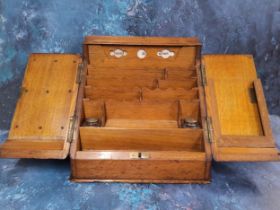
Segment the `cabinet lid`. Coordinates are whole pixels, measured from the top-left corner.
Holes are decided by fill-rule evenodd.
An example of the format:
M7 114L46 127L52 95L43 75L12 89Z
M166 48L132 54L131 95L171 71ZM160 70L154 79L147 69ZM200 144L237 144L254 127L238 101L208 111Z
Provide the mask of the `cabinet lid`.
M204 84L206 96L207 112L207 122L213 157L217 161L270 161L279 160L278 154L273 137L271 128L269 122L269 118L261 82L257 77L255 66L252 56L248 55L204 55L202 65L202 74L204 78Z
M72 136L72 128L74 119L76 100L79 84L78 78L79 78L78 70L82 61L79 55L65 54L32 54L29 58L20 94L12 122L8 138L0 147L0 156L8 158L24 158L53 159L62 159L66 158L69 152L70 143Z

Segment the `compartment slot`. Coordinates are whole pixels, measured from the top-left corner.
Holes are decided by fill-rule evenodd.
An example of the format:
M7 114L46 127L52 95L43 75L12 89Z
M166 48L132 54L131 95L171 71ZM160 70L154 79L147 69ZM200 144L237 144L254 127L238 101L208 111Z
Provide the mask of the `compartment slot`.
M185 119L192 119L198 122L200 128L201 126L201 120L200 105L199 101L192 101L192 102L184 100L180 100L179 107L179 121L180 127L183 127L182 122Z
M111 99L120 100L140 100L141 94L141 90L140 88L124 89L119 89L101 88L97 88L90 86L86 86L85 89L85 94L86 98L93 99L100 99L107 100Z
M92 86L96 88L100 88L119 89L125 88L129 89L130 88L141 87L156 88L158 85L158 80L154 79L146 80L148 79L137 79L133 80L128 78L118 79L110 79L106 80L106 79L103 80L94 78L89 76L88 78L87 76L87 85Z
M161 101L180 100L193 100L198 99L198 89L196 88L190 89L192 90L187 90L182 88L172 89L173 88L165 89L153 89L143 88L142 90L142 94L143 100L157 100Z
M178 102L173 102L167 103L161 102L161 103L145 101L147 102L122 102L111 100L110 101L106 101L106 108L107 118L110 119L116 118L119 119L125 119L158 120L177 120L178 104Z
M164 79L164 70L162 69L121 69L115 68L117 69L109 68L99 68L93 69L95 68L89 68L88 71L88 75L89 77L93 77L95 79L102 79L100 80L106 79L104 80L111 79L117 79L128 78L133 80L140 79Z
M126 129L106 128L80 127L80 133L82 150L141 150L146 151L150 150L155 151L160 150L173 151L171 150L180 151L202 151L203 149L202 138L203 140L203 133L202 129L195 129L197 130L189 129Z
M188 79L181 81L183 80L158 80L158 82L159 88L163 89L172 88L183 88L188 90L189 89L193 89L191 88L197 87L197 79L195 78L191 78L193 79Z
M106 127L139 128L178 128L178 102L164 103L152 102L148 101L138 102L128 102L106 101L106 110L107 118Z
M83 105L85 118L96 118L100 120L101 120L101 126L104 126L106 122L106 115L105 104L103 100L95 100L83 99Z
M84 99L84 110L86 118L93 118L104 119L102 125L106 127L127 128L178 128L179 120L178 122L179 106L178 101L167 103L158 102L152 101L141 102L135 101L123 101L107 100L105 103L101 100L94 100Z

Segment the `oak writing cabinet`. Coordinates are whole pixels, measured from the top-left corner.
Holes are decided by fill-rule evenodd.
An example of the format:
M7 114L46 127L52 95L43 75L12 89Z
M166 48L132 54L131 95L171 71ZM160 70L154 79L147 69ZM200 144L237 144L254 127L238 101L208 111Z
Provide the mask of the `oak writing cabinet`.
M279 161L279 157L271 131L267 109L261 83L257 77L253 59L251 55L201 55L201 44L197 38L129 37L87 36L84 42L83 56L72 54L32 54L29 58L20 94L12 122L8 138L0 147L0 157L8 158L65 159L70 153L71 163L71 180L79 182L104 181L154 183L209 183L212 158L217 161Z

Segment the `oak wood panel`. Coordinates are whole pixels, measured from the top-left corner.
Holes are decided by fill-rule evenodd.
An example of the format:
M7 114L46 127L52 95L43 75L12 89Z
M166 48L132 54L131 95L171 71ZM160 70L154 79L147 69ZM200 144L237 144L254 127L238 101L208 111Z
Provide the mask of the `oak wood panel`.
M178 128L178 121L176 120L152 120L126 119L107 119L105 126L107 127L118 128Z
M148 160L167 160L188 161L201 161L205 160L205 158L206 154L202 151L200 152L196 151L190 152L192 151L172 151L168 150L162 151L151 150L151 151L146 152L149 156ZM87 150L85 151L77 151L76 158L81 160L85 159L92 160L96 160L100 159L105 160L136 160L131 157L131 152L139 152L139 150L129 150L131 151L123 150Z
M76 72L80 60L79 56L75 55L43 54L33 54L30 58L22 86L23 90L21 95L18 101L16 109L9 134L9 139L22 139L26 137L33 136L38 138L47 137L51 138L55 136L65 139L67 134L70 115L73 114L74 106L76 99L78 85L76 83Z
M124 66L127 68L132 68L136 66L144 68L158 68L179 67L189 69L193 69L195 62L196 53L197 47L158 47L140 46L142 47L134 46L127 46L93 45L89 47L89 61L90 65L97 67L114 67L123 68ZM167 49L175 54L174 56L165 59L157 55L158 52L163 50ZM128 53L127 55L119 58L114 57L109 54L116 49L120 49ZM137 54L138 50L144 50L148 53L145 59L138 59Z
M158 84L159 88L163 89L172 88L178 88L191 89L197 87L197 79L193 78L194 79L179 80L181 81L175 80L158 80Z
M28 150L32 148L32 150L62 150L63 148L64 143L62 140L58 140L46 141L48 140L43 141L39 139L40 140L32 140L28 141L20 140L13 140L9 139L4 144L0 146L1 150Z
M230 147L225 147L223 148L219 148L215 155L215 160L222 162L223 161L231 161L246 162L250 162L271 161L279 161L278 150L275 148L246 148Z
M204 62L206 70L207 84L205 88L207 100L207 106L208 116L212 117L212 131L211 129L213 157L217 161L268 161L279 160L273 139L270 133L270 127L268 121L268 114L266 109L265 101L261 85L256 78L256 73L252 57L245 55L212 55L204 57ZM253 90L256 95L256 100L252 100L249 95L249 88L254 88ZM225 126L226 122L224 116L233 116L233 123L229 120ZM234 134L226 134L225 129L229 131ZM233 78L233 81L229 81L228 77ZM213 71L208 71L210 65ZM232 111L234 113L223 113L226 112ZM219 117L222 113L223 117Z
M77 81L77 70L81 59L79 55L67 54L32 54L29 58L24 78L22 85L21 94L16 107L9 134L8 139L0 148L0 156L4 157L21 158L56 158L61 159L66 158L71 143L67 142L70 118L74 113L78 87Z
M179 182L183 182L187 180L207 180L210 178L204 176L205 165L205 161L180 161L172 160L154 161L136 160L132 161L128 160L116 160L112 161L108 160L75 160L75 166L76 170L73 172L72 176L79 179L109 180L113 181L130 180L138 180L138 182L143 182L147 179L150 183L154 180L160 181L161 180L168 184L168 180L173 180Z
M204 57L207 79L213 79L217 104L217 108L221 129L221 135L252 135L259 136L263 135L263 131L258 108L258 104L250 102L250 90L253 86L253 82L256 78L256 72L253 60L251 56L234 55L230 56L219 56L212 55Z
M151 77L152 78L165 79L182 80L190 78L195 77L197 76L196 71L195 69L189 69L180 67L171 68L173 67L165 68L154 67L144 68L138 67L136 66L132 68L130 67L121 67L123 68L115 67L98 67L89 65L88 70L88 75L96 78L109 77L121 77L142 78L147 78Z
M101 99L106 100L110 99L121 100L140 100L141 94L141 88L125 88L127 89L120 88L112 88L108 87L102 88L98 88L90 86L85 86L85 97L87 98L96 100Z
M158 120L177 120L178 112L178 102L156 102L144 101L140 102L128 101L122 101L108 100L105 105L106 109L106 118L109 119L125 119Z
M188 69L181 70L183 69L178 69L166 68L165 71L165 79L174 80L186 80L190 78L196 78L197 76L196 71L192 70L186 70Z
M142 87L155 88L158 86L158 83L156 79L152 79L148 80L144 79L133 80L129 78L119 79L113 79L103 80L95 79L91 77L88 77L87 80L87 85L90 86L97 88L119 89L125 88L130 89L138 87Z
M96 79L100 79L102 80L109 79L113 79L130 78L131 80L142 79L164 79L165 73L164 69L130 69L110 68L102 68L98 67L100 68L89 68L88 71L88 77L92 77ZM181 74L184 75L185 77L185 74Z
M153 89L143 88L142 94L143 100L156 100L160 101L179 100L193 100L198 99L198 90L195 88L188 90L182 88L178 88L174 89L173 88L165 89L159 89L161 88Z

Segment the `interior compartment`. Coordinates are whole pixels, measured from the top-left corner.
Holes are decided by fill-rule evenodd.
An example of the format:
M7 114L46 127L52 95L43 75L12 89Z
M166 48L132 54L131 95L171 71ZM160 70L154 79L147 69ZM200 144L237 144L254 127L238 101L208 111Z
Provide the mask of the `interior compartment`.
M183 80L196 77L196 71L195 69L187 70L184 68L130 68L125 67L121 68L115 68L113 67L109 68L99 67L95 67L89 66L88 69L88 77L91 77L97 79L119 79L124 78L137 79L142 78L140 79L146 78L166 79L177 80Z
M130 88L132 89L118 88L120 89L113 88L107 87L109 88L98 88L90 86L86 86L85 89L85 97L91 99L101 99L106 100L110 99L121 100L139 100L141 96L141 88Z
M102 122L101 126L105 127L118 128L183 128L182 122L186 119L191 119L197 122L197 126L194 128L201 128L200 110L198 101L188 101L184 100L176 101L164 102L144 100L142 101L136 101L96 100L84 99L83 102L85 117L85 119L93 118L97 118Z
M198 99L198 90L197 88L193 88L189 90L184 89L182 88L178 88L174 89L174 88L163 89L157 88L158 89L153 89L143 88L142 90L142 94L143 100L154 100L163 101L186 100L190 100L190 101Z
M202 129L191 130L189 129L162 129L158 128L152 129L141 129L119 128L104 128L84 127L80 127L80 135L82 140L81 142L82 150L131 150L152 151L163 150L168 151L172 150L179 151L203 151L203 134Z
M105 53L113 50L113 46L96 46L95 51L89 48L89 59L93 59L96 55L104 58L103 63L93 62L88 66L83 104L84 116L82 122L90 118L98 118L101 122L100 126L88 126L82 123L80 129L80 150L85 151L105 151L124 150L133 151L137 150L146 151L181 151L204 152L203 130L201 120L200 103L197 75L195 67L195 61L194 48L167 48L175 51L176 58L164 59L154 55L164 48L150 47L146 48L151 57L144 60L145 64L137 58L134 64L130 63L135 59L130 56L137 51L134 46L127 46L120 49L127 52L126 56L119 58L114 58ZM185 121L196 122L196 126L186 127ZM183 58L187 52L191 52L188 59Z
M102 67L96 68L90 66L89 68L88 66L88 77L92 77L96 79L114 79L129 78L134 80L137 79L147 79L151 78L164 79L165 77L165 69L161 68L157 69L153 68L146 69L139 69L135 68L131 69L123 68L106 68Z

